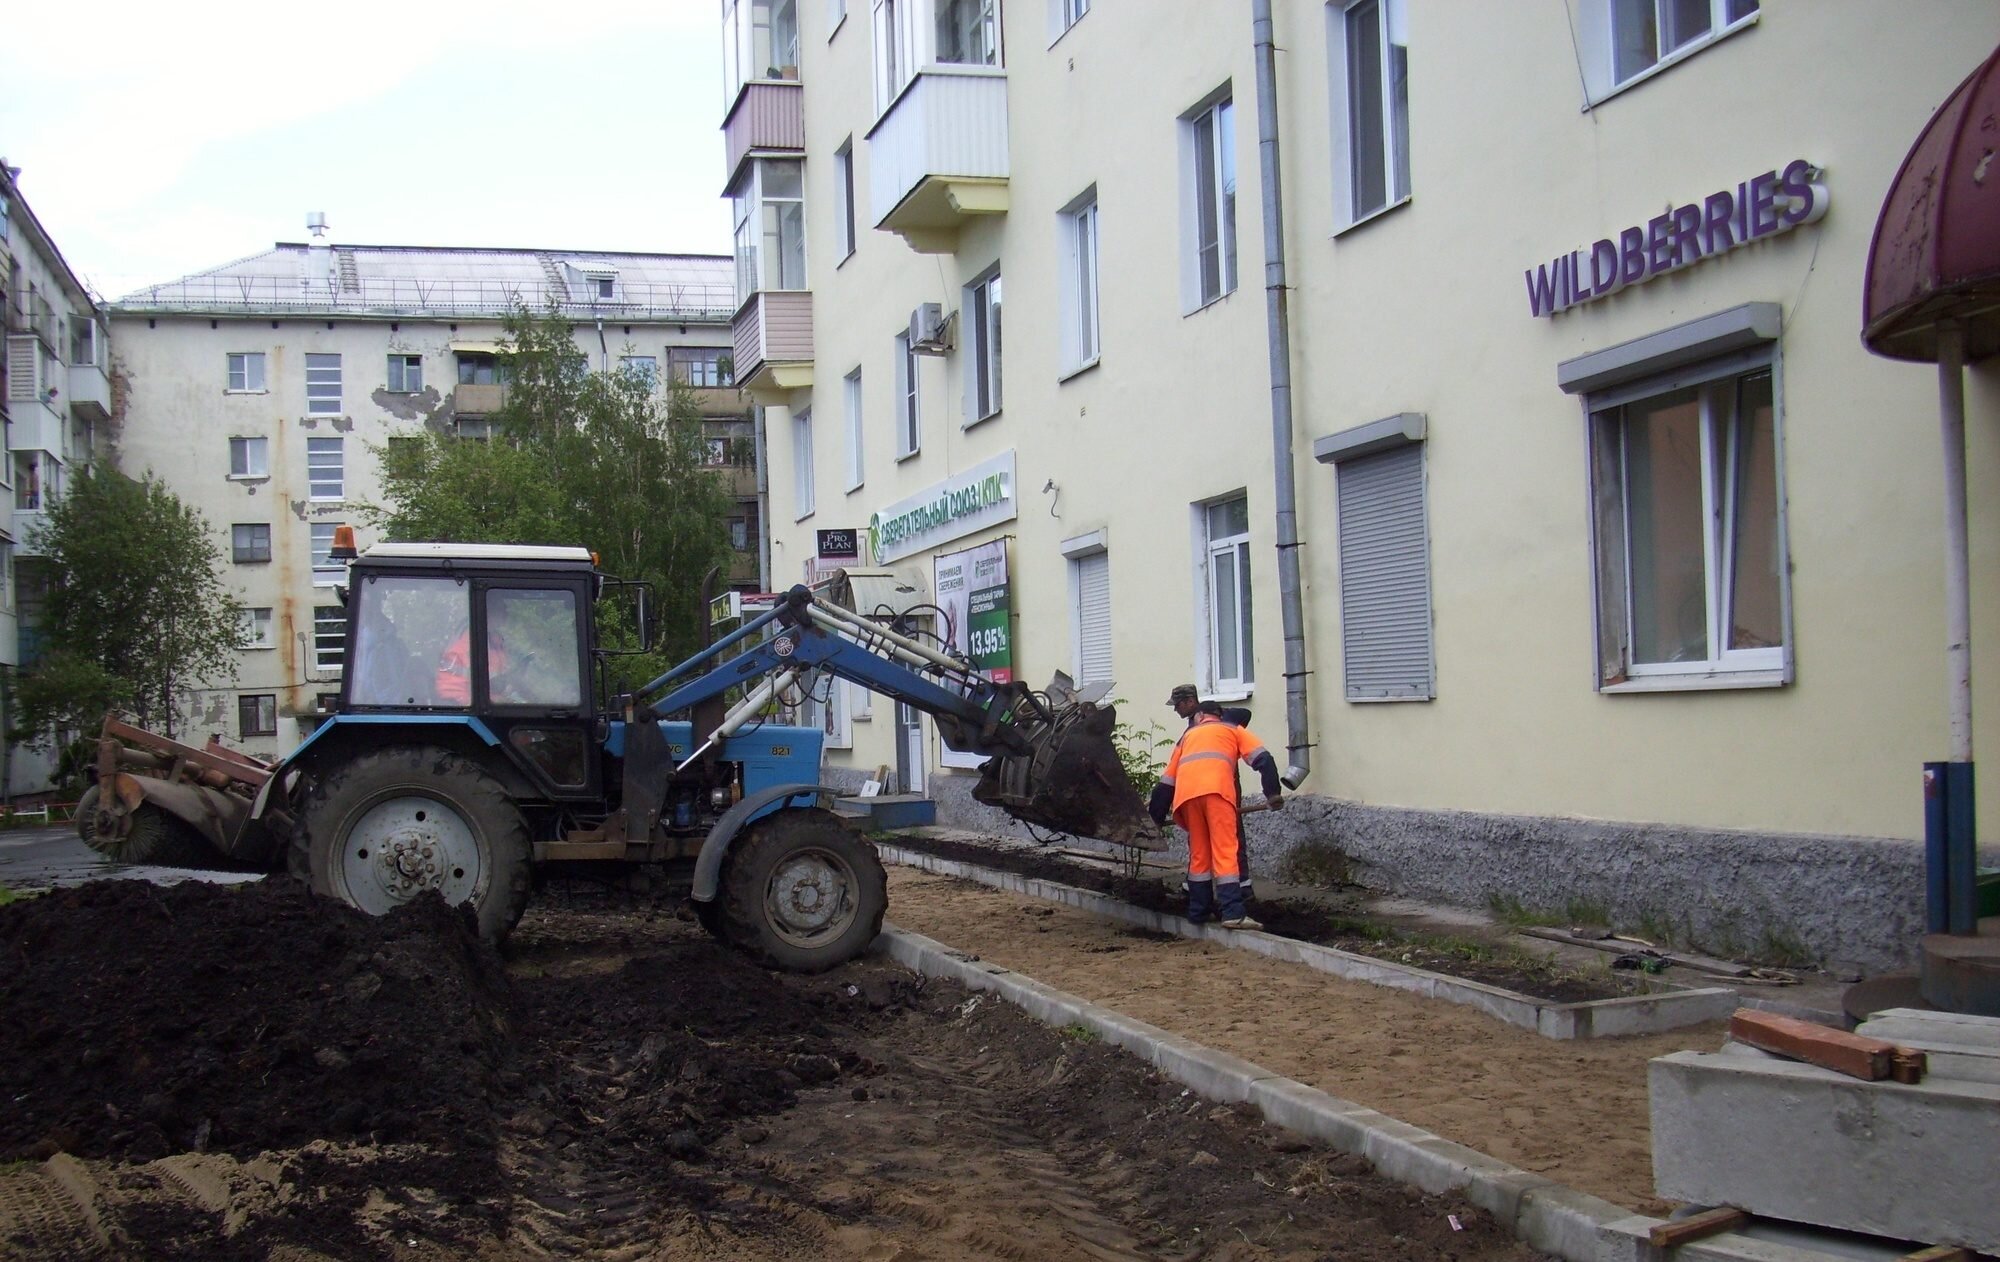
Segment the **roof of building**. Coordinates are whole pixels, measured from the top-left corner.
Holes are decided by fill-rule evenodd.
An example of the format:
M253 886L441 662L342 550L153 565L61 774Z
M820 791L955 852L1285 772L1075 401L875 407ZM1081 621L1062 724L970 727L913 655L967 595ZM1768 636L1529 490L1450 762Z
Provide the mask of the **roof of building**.
M292 314L391 317L504 315L518 304L537 310L553 303L567 314L601 315L623 320L728 321L735 310L733 262L728 256L535 249L349 245L279 242L270 250L125 295L112 306L126 313L180 312L242 314Z
M55 275L66 284L73 302L87 310L96 311L99 300L72 269L21 193L15 178L19 169L11 167L0 157L0 197L8 201L5 217L13 229L24 233Z

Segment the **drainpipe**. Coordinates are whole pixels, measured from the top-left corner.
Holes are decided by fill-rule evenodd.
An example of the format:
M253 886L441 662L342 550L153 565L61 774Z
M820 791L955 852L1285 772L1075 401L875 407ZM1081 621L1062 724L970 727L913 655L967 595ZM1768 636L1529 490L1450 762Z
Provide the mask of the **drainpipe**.
M1304 630L1298 559L1290 353L1271 0L1252 0L1258 113L1259 153L1266 261L1267 331L1270 370L1277 546L1285 657L1288 767L1281 779L1295 791L1310 771Z

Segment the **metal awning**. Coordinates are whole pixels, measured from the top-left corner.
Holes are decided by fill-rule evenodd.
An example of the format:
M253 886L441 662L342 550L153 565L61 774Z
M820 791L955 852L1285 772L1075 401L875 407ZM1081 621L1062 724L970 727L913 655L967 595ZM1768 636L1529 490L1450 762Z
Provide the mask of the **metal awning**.
M1871 241L1864 291L1863 340L1870 350L1888 357L1933 362L1939 359L1939 325L1950 321L1963 331L1965 360L1972 362L2000 352L2000 166L1994 151L1993 121L2000 116L2000 47L1996 49L1941 105L1913 144L1888 192Z
M504 353L501 344L495 341L453 341L448 344L449 350L455 354L468 355L498 355Z

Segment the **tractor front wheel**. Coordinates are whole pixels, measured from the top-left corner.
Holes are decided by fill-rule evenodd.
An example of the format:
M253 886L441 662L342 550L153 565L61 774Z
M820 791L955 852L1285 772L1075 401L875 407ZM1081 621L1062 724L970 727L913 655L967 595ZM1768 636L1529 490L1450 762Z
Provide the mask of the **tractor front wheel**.
M531 882L531 846L526 822L502 784L471 760L438 748L406 745L364 755L323 777L314 789L293 837L294 867L301 857L313 890L376 916L434 889L450 904L472 904L482 936L496 941L512 929L526 908Z
M721 918L727 939L774 966L796 972L817 973L858 956L878 936L887 906L886 875L875 848L825 810L787 809L759 821L732 845L723 876Z

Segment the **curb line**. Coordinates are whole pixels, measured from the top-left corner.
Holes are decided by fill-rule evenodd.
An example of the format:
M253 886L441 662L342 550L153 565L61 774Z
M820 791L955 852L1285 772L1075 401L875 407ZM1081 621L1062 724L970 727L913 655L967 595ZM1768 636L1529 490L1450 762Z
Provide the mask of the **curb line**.
M1364 1157L1381 1173L1432 1194L1454 1191L1491 1213L1530 1246L1574 1262L1599 1262L1603 1227L1635 1217L1630 1210L1522 1170L1381 1113L1267 1071L1261 1067L944 946L932 939L885 924L874 948L922 975L944 977L976 991L990 991L1050 1026L1080 1025L1208 1098L1225 1103L1250 1102L1272 1123Z
M964 861L946 859L878 840L877 849L884 861L974 882L1007 892L1050 901L1143 928L1244 950L1333 975L1469 1006L1505 1022L1554 1040L1611 1037L1660 1032L1725 1018L1743 1003L1735 990L1725 987L1678 988L1666 992L1574 1003L1545 1001L1489 985L1329 947L1256 931L1226 930L1193 924L1178 915L1149 910L1078 887L987 869Z

